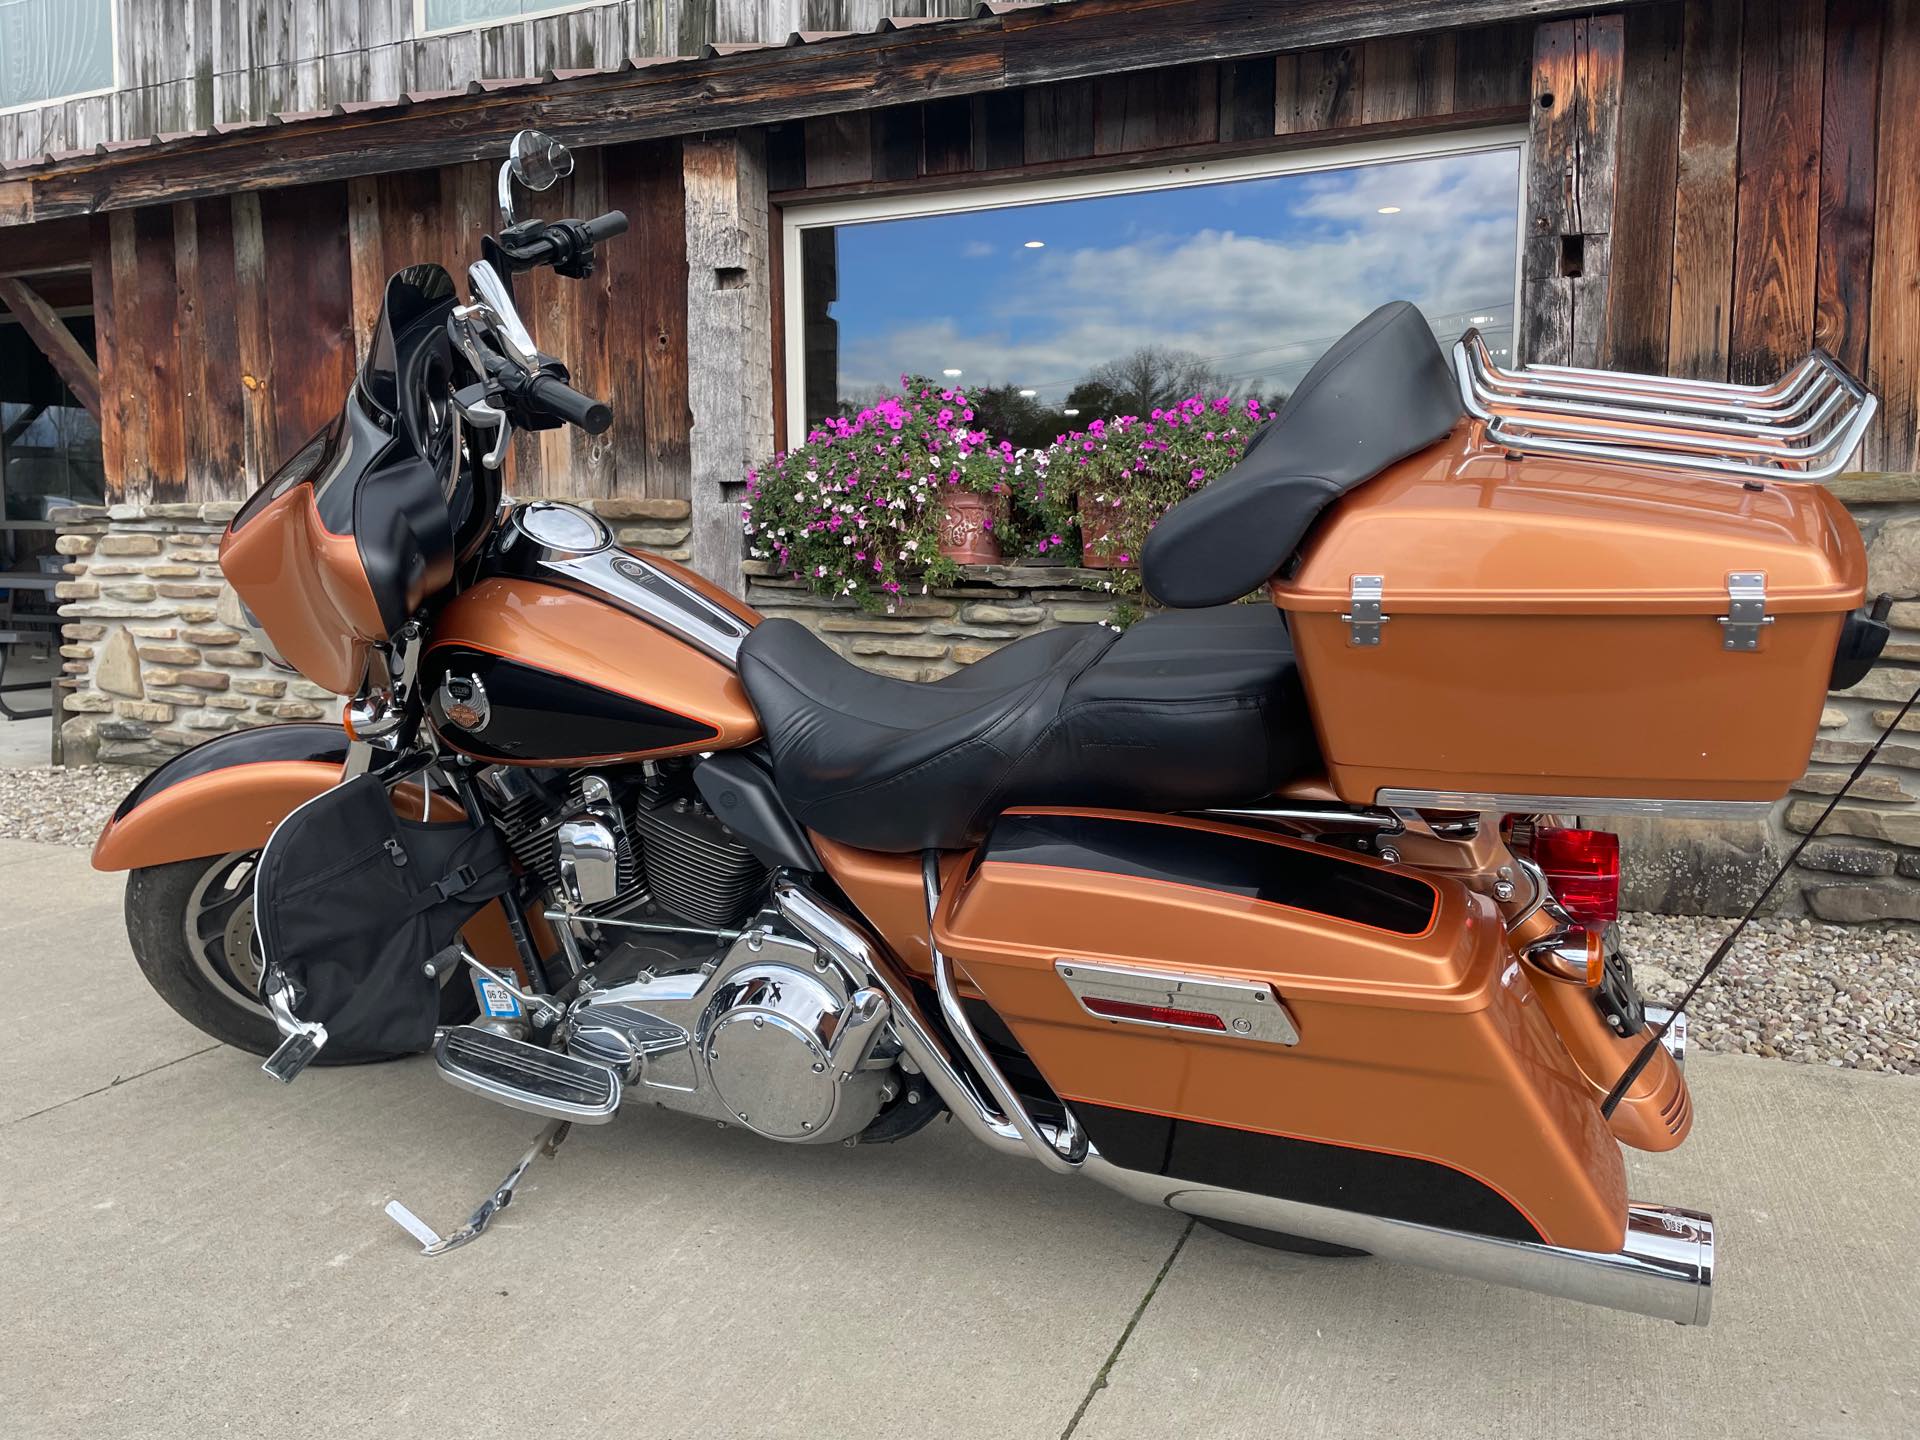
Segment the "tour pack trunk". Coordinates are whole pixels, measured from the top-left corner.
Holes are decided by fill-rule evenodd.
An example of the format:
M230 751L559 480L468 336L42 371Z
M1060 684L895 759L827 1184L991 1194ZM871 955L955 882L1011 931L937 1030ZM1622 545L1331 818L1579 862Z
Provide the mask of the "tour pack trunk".
M1628 1209L1618 1144L1512 956L1494 903L1454 881L1246 827L1199 819L1102 810L1026 809L1001 816L970 869L946 884L933 935L1113 1166L1454 1231L1610 1253L1620 1246Z
M1511 452L1486 443L1481 423L1465 420L1448 438L1392 467L1333 506L1271 593L1288 618L1330 783L1344 800L1483 809L1592 797L1686 803L1776 800L1805 769L1844 621L1865 594L1866 561L1858 530L1823 486Z

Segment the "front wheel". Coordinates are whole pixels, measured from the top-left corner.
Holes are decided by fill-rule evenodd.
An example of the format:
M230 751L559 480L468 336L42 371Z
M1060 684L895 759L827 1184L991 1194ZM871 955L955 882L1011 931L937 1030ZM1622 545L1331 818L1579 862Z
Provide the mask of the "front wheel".
M281 1037L258 997L260 954L253 921L255 871L259 850L193 859L133 870L128 877L125 900L127 931L136 962L161 999L192 1025L220 1042L261 1056L273 1052ZM442 1021L451 1024L470 1017L475 1006L469 988L462 980L442 988ZM328 1046L317 1056L315 1064L350 1064L397 1058L393 1055Z

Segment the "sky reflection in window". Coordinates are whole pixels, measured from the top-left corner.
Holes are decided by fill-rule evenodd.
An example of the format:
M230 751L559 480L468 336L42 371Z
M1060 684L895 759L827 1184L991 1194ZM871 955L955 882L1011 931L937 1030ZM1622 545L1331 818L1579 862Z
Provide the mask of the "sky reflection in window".
M972 392L1002 386L1050 412L1112 398L1088 386L1149 346L1159 352L1162 375L1200 387L1274 399L1287 393L1325 348L1376 305L1410 299L1425 312L1443 343L1477 323L1498 355L1512 348L1520 151L1502 148L1152 191L814 229L801 234L807 418L869 402L896 387L900 374L953 375Z

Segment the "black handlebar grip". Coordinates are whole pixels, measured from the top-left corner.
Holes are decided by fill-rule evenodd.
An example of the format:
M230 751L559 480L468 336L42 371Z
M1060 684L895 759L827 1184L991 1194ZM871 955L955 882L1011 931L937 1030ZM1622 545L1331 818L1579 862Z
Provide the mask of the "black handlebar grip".
M590 244L597 244L625 233L630 226L624 212L615 210L582 223L582 229Z
M552 375L541 375L533 378L527 389L528 398L541 408L579 427L591 435L599 435L609 429L614 418L609 405L584 394Z

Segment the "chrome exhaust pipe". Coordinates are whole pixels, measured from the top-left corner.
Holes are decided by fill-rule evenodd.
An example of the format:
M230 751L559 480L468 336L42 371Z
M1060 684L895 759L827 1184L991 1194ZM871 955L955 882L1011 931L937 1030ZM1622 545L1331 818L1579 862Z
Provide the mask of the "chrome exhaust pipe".
M1715 1259L1715 1226L1707 1214L1680 1208L1629 1203L1624 1243L1618 1252L1591 1252L1474 1234L1296 1202L1113 1166L1089 1145L1077 1169L1093 1180L1139 1202L1200 1218L1226 1221L1367 1251L1373 1256L1687 1325L1708 1324ZM991 1148L1032 1158L1033 1152L1019 1128L996 1110L955 1064L908 989L900 984L862 927L794 881L780 881L775 886L776 904L790 922L842 963L864 971L892 1004L891 1022L906 1054L965 1128ZM1061 1142L1049 1126L1035 1126L1050 1146Z
M1590 1252L1479 1235L1333 1209L1123 1169L1095 1156L1082 1167L1089 1178L1141 1202L1201 1218L1226 1221L1363 1250L1381 1258L1687 1325L1706 1325L1710 1317L1715 1251L1714 1221L1703 1213L1671 1207L1629 1203L1624 1245L1617 1253Z

